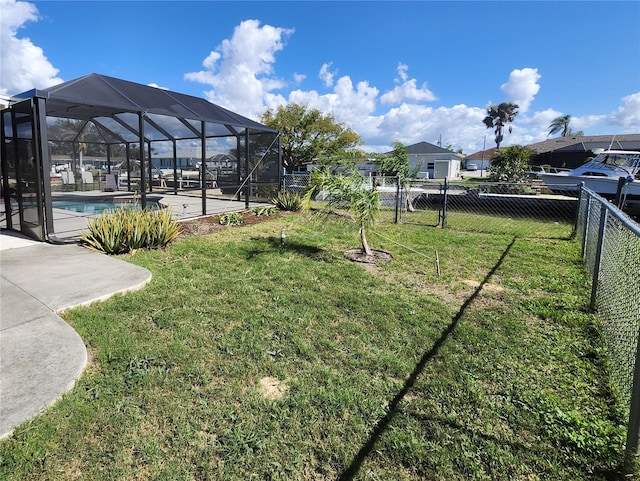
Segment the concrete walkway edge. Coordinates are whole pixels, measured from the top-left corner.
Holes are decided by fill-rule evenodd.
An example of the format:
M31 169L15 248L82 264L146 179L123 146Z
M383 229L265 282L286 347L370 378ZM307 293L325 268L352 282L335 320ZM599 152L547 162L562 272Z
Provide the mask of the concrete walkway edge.
M32 418L57 401L63 393L71 389L87 365L87 351L82 338L57 314L71 308L105 300L116 294L140 289L151 280L151 273L146 269L106 255L91 251L78 245L53 245L26 240L7 235L3 232L0 236L0 439L9 436L17 426Z

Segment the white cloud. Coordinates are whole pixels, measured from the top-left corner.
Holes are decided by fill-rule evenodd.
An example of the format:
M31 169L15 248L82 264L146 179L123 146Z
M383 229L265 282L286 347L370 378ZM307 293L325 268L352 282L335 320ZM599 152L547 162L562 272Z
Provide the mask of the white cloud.
M400 141L408 145L422 141L433 143L442 142L442 146L450 145L456 149L462 147L469 153L481 149L483 138L487 130L482 121L486 113L485 109L467 106L462 104L451 107L440 107L436 108L420 105L403 104L399 107L394 108L385 113L378 129L378 137L374 138L374 142L381 142L385 137L388 142Z
M336 79L336 70L330 62L320 65L319 76L326 91L297 89L284 91L285 82L274 77L275 53L283 48L283 39L292 34L293 30L260 25L258 21L248 20L237 26L231 39L224 40L203 62L204 70L185 74L185 78L212 86L206 95L209 100L250 117L256 118L268 108L274 109L289 102L299 103L332 115L339 122L343 122L357 132L366 142L365 150L388 151L393 141L399 140L408 145L425 140L434 143L441 138L443 145L450 144L456 148L462 147L469 152L480 149L486 130L482 122L486 109L462 105L434 108L423 104L437 99L424 82L420 88L416 79L408 77L408 65L400 63L396 71L395 88L381 96L378 88L365 80L355 81L347 74ZM307 77L296 71L291 81L298 85ZM380 111L381 104L395 104L396 108ZM259 57L258 62L252 56Z
M333 115L337 121L352 124L356 124L362 119L372 114L377 109L376 100L379 92L377 88L371 86L365 81L358 82L355 87L350 77L344 75L335 83L332 93L321 94L314 90L310 91L296 90L289 94L288 101L305 105Z
M486 114L486 108L463 105L443 106L425 105L438 99L425 82L418 86L418 80L409 76L409 65L400 62L396 68L395 88L382 94L378 87L365 80L356 81L349 75L337 76L338 69L331 63L322 63L317 73L322 82L320 89L304 90L300 86L308 77L296 71L288 82L274 76L275 54L284 48L284 40L292 34L293 30L260 25L257 20L248 20L237 26L231 39L225 40L203 61L204 70L185 74L187 78L213 87L205 94L210 100L254 119L268 108L274 109L290 102L303 104L334 116L337 121L345 123L361 136L365 142L364 149L370 151L389 151L394 141L400 141L408 145L422 141L436 143L441 140L443 146L451 145L455 149L462 148L468 153L495 146L493 129L487 129L482 121ZM547 136L549 123L563 113L551 108L528 115L528 111L539 90L541 76L535 67L512 70L507 82L501 86L508 100L519 105L519 114L513 122L513 134L506 134L502 145L527 144L544 140ZM577 131L592 128L602 129L607 125L619 125L630 131L640 125L640 92L623 98L619 109L609 115L592 115L572 118L572 128ZM284 89L293 85L298 86L292 90Z
M403 82L406 82L408 78L407 72L409 67L405 64L399 64L397 70L399 75Z
M333 86L333 78L335 73L334 72L330 72L329 69L330 68L332 64L330 63L326 63L322 65L322 66L319 73L319 77L324 83L325 87L329 87Z
M214 71L215 70L217 61L221 58L221 54L215 51L212 51L205 59L202 63L204 67L212 71Z
M625 132L633 133L637 133L640 125L640 92L626 96L622 99L623 103L617 110L609 116L610 123L614 125L623 127Z
M593 128L597 128L599 126L605 126L607 119L607 115L602 115L593 114L579 117L572 117L571 122L572 128L575 130L581 130ZM637 133L638 129L636 124L636 128L631 130L632 133ZM615 133L619 131L615 130L607 133ZM594 135L601 133L605 133L603 132L595 132ZM604 127L600 127L601 129Z
M507 96L509 101L515 103L519 106L519 113L527 112L536 95L540 89L538 82L541 76L536 69L530 68L525 68L520 70L516 69L511 72L508 82L502 84L501 89Z
M26 22L34 22L38 20L38 9L31 3L12 0L0 0L0 94L15 94L35 88L46 88L63 81L56 76L59 72L46 57L42 49L34 44L27 38L19 38L18 31Z
M205 70L184 74L186 79L202 83L213 87L204 94L209 100L226 108L240 112L249 117L258 117L265 109L265 99L272 91L283 87L285 83L281 80L271 77L276 53L284 48L284 40L293 33L292 29L279 28L268 25L261 26L259 20L247 20L240 23L235 29L231 39L226 39L202 61Z
M149 83L148 86L156 88L163 90L169 90L169 88L161 86L155 83Z
M518 129L513 131L517 140L525 132L539 140L542 140L547 137L549 126L554 119L564 114L553 109L547 109L543 111L536 111L533 115L527 116L519 114L516 118ZM511 144L516 143L522 143L521 141L513 142L513 139L508 139L509 135L505 135L505 140L511 140ZM574 119L572 118L571 124L574 129Z
M386 93L381 96L380 100L382 104L399 104L405 101L418 102L432 101L436 100L436 96L427 88L427 84L423 83L421 87L417 88L417 79L409 79L407 74L408 66L404 64L398 64L397 71L400 79L396 79L397 86L393 90Z

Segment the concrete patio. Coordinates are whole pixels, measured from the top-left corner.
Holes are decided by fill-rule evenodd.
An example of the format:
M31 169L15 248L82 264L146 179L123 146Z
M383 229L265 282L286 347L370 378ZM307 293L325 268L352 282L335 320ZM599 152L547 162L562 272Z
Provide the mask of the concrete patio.
M115 294L142 288L151 278L151 273L145 269L112 257L97 253L77 245L54 245L30 240L16 233L0 231L0 438L8 436L16 426L28 420L56 401L64 392L72 388L76 379L82 374L87 362L87 353L83 339L57 314L67 309L105 299Z

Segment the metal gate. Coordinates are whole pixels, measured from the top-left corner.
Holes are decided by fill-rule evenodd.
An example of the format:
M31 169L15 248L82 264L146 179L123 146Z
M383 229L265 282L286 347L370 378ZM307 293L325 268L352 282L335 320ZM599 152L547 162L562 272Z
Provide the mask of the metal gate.
M41 99L33 98L15 104L12 109L3 111L2 116L1 142L2 156L1 164L2 178L2 195L4 203L5 221L7 228L17 230L34 239L44 241L46 236L45 224L47 217L43 201L44 189L49 187L49 182L43 182L44 174L49 172L48 159L43 159L43 153L40 146L47 146L46 137L46 126L39 125L37 120Z

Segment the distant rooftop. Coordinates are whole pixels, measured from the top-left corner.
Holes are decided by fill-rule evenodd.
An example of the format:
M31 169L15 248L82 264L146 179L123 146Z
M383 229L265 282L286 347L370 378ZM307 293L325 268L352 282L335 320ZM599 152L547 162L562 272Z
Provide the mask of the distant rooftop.
M622 135L607 135L555 137L544 141L528 145L539 154L553 151L576 152L589 152L594 149L601 148L605 149L609 148L619 150L640 150L640 134L626 134Z

